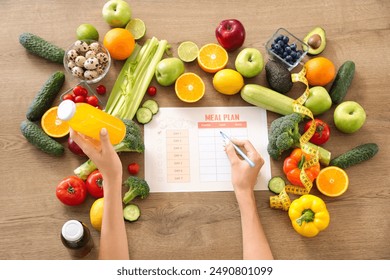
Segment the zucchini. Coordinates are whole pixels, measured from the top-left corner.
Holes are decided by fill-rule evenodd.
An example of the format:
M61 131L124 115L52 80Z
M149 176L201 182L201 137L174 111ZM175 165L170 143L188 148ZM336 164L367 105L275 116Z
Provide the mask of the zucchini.
M64 147L58 142L52 138L47 135L37 124L28 120L24 120L20 125L20 129L22 134L28 141L39 149L48 154L56 156L60 156L64 154Z
M330 165L339 167L343 169L345 169L349 167L370 159L375 156L379 149L378 145L374 143L367 143L358 146L335 158L331 160Z
M246 84L241 90L241 97L247 102L251 104L262 108L266 110L281 114L282 115L287 115L293 113L293 99L289 97L268 88L259 85L253 84Z
M65 56L65 50L53 44L34 34L30 33L22 33L19 37L19 41L22 46L26 48L29 52L53 62L60 63L58 64L63 64L64 54Z
M347 93L347 91L351 84L354 76L355 70L355 63L352 61L347 61L342 64L340 68L339 68L334 81L331 87L329 92L333 103L336 104L340 104L343 100L345 97Z
M127 204L123 210L123 213L124 219L128 221L133 222L138 220L141 214L140 210L138 206L134 204Z
M30 105L26 114L26 118L31 121L36 121L40 120L44 113L49 109L50 109L53 103L59 92L62 87L65 80L65 75L62 71L58 71L53 73L44 84L35 97Z
M149 99L151 100L147 100L143 103L142 107L150 109L153 115L157 114L159 110L159 106L157 102L155 100Z
M152 111L149 108L141 107L136 111L136 117L137 121L141 124L145 124L149 123L152 119L153 115Z
M286 185L284 180L282 177L278 176L275 176L271 178L268 183L268 189L272 192L276 194L278 194L284 189Z

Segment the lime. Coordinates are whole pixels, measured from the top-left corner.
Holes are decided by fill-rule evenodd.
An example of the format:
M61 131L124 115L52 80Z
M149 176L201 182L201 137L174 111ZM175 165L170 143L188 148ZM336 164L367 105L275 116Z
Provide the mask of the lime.
M99 34L97 30L93 25L85 23L86 24L82 24L77 28L76 32L77 38L79 40L93 40L98 41L99 37Z
M193 42L189 41L185 41L180 44L178 48L178 55L181 60L185 62L191 62L195 60L198 56L199 50L198 46Z
M141 19L137 18L132 18L127 24L125 28L126 29L131 32L134 37L135 40L141 39L145 34L146 32L146 28L145 24Z

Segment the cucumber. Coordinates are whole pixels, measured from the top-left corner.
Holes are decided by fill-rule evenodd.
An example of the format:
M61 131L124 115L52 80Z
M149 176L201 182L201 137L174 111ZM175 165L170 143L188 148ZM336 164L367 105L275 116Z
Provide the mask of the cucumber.
M152 119L153 118L153 114L151 110L149 108L141 107L136 111L136 117L137 121L141 124L145 124L149 123Z
M158 103L154 100L150 99L150 100L145 101L142 106L142 107L150 109L153 115L157 114L158 110L159 112L159 107Z
M342 64L340 68L339 68L334 81L331 87L329 92L333 103L336 104L340 104L343 100L344 99L351 84L354 76L355 70L355 63L352 61L347 61Z
M276 194L279 194L285 187L285 182L283 178L279 176L275 176L271 178L268 183L268 189L272 192Z
M343 169L345 169L349 167L370 159L375 156L379 149L378 145L374 143L367 143L358 146L335 158L331 160L330 165L339 167Z
M124 219L128 221L133 222L138 220L141 214L140 210L138 206L134 204L127 204L123 210L123 213Z
M24 120L20 125L20 129L22 134L28 141L39 149L48 154L56 156L60 156L64 154L64 147L59 143L55 140L47 135L37 124L28 120Z
M43 115L52 105L59 92L62 87L65 80L65 75L62 71L58 71L53 73L44 84L35 97L30 105L26 114L26 118L31 121L36 121L40 120Z
M293 113L293 99L287 96L265 87L259 85L253 84L246 84L241 90L241 97L247 102L251 104L262 108L266 110L281 114L282 115L287 115Z
M53 44L34 34L30 33L22 33L19 37L19 41L22 46L26 48L29 52L53 62L60 63L58 64L63 64L63 59L65 54L65 50Z

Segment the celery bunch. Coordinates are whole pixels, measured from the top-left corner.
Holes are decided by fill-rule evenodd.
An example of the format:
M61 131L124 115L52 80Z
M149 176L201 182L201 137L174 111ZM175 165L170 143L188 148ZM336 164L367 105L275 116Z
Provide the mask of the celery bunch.
M105 111L110 114L122 119L133 119L140 104L154 75L155 68L169 46L166 40L159 40L155 37L148 39L142 47L137 43L131 56L126 61L119 74L106 104Z

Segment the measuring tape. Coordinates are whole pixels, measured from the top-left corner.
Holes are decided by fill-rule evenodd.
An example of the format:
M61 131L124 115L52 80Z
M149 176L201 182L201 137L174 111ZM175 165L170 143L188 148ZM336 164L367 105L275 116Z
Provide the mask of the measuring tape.
M291 200L288 194L289 193L297 195L301 195L308 194L311 189L313 184L304 170L319 163L319 152L318 148L313 148L307 144L316 131L316 126L312 112L307 108L303 106L303 105L309 96L309 87L308 82L305 76L306 74L306 70L304 66L303 68L299 73L295 73L291 74L292 82L301 82L307 86L303 94L297 99L293 101L293 111L305 115L313 120L308 130L301 136L300 140L300 145L302 152L311 156L311 158L309 161L305 161L301 170L300 175L300 179L304 187L297 186L291 185L286 185L284 189L277 195L270 197L270 207L274 209L281 209L286 211L290 208Z

